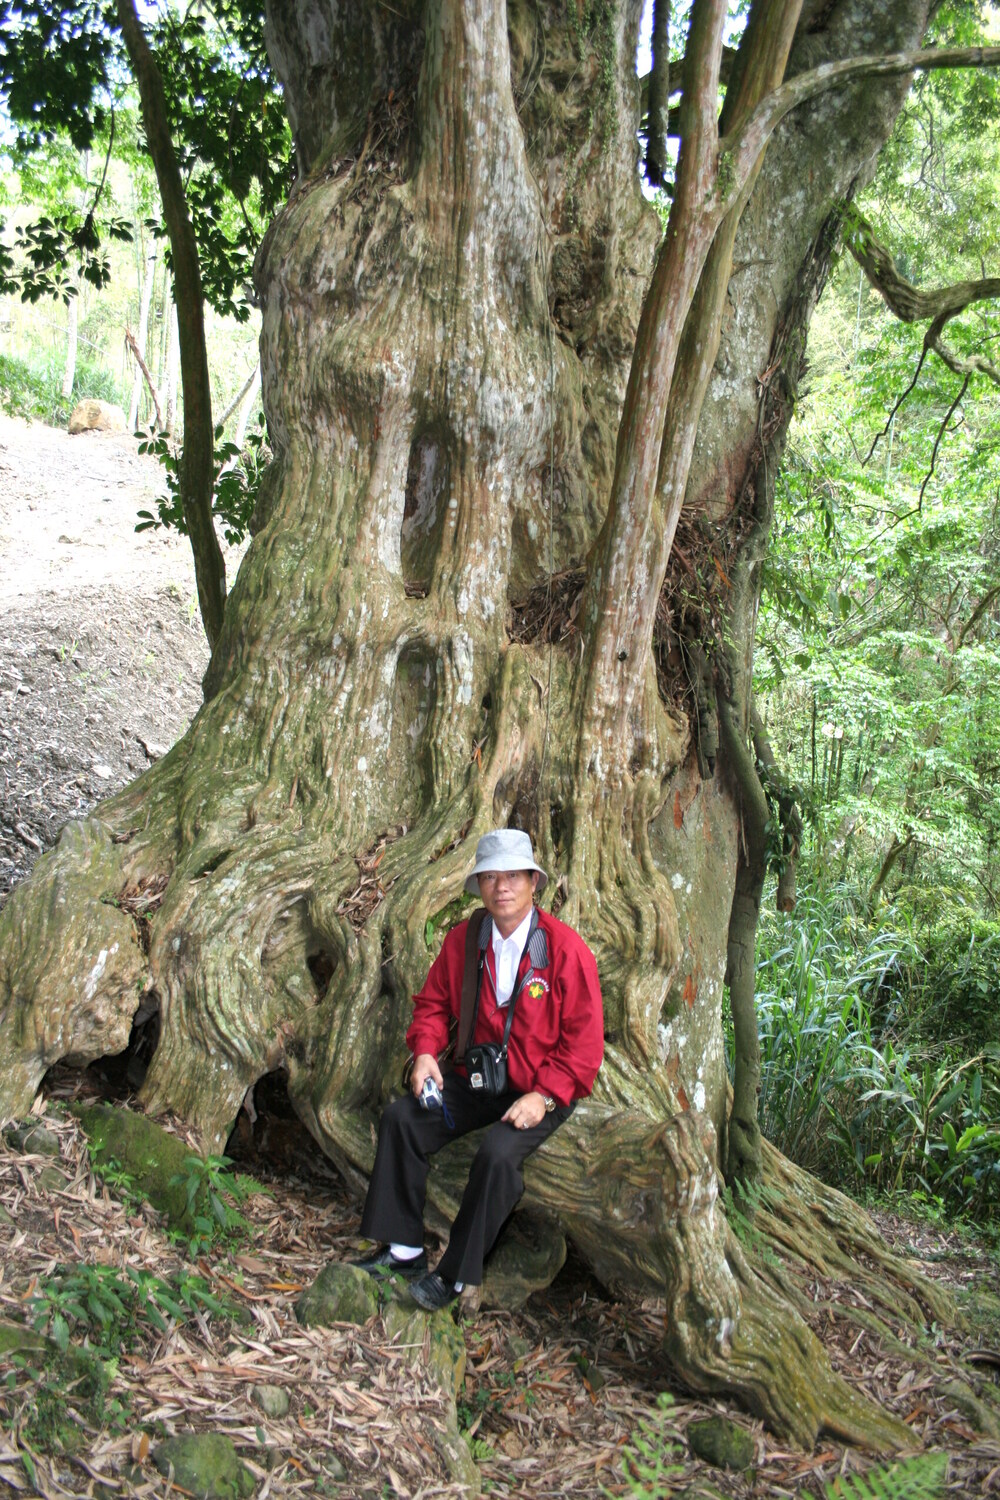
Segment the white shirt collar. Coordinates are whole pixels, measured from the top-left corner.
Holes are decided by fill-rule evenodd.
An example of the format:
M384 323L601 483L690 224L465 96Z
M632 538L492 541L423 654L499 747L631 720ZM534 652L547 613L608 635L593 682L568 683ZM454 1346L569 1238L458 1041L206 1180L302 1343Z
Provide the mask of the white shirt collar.
M531 910L507 939L503 939L494 920L492 928L492 942L495 959L498 959L503 943L514 944L519 955L526 944L532 915Z

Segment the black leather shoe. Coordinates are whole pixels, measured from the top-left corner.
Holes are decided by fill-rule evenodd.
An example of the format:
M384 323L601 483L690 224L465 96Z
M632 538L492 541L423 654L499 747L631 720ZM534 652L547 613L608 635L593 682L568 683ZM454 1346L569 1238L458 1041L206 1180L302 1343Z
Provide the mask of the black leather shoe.
M455 1300L458 1296L454 1283L445 1280L435 1273L428 1273L411 1283L408 1289L410 1295L419 1306L428 1311L433 1312L445 1307Z
M427 1271L427 1257L424 1251L417 1256L407 1260L397 1259L393 1254L390 1246L386 1245L364 1258L351 1261L349 1263L373 1276L400 1275L409 1281L424 1276Z

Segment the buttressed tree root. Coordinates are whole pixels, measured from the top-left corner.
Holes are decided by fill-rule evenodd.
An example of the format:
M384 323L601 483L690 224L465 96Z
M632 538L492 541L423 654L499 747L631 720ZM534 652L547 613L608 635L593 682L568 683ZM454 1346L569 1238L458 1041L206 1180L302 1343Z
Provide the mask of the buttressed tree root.
M595 1097L529 1166L528 1200L554 1214L600 1277L667 1298L669 1354L692 1387L729 1392L803 1445L825 1430L891 1449L905 1436L836 1377L788 1297L742 1269L718 1202L718 1137L727 1117L721 983L740 832L739 807L723 777L699 765L683 670L653 656L652 636L682 504L737 554L779 459L809 319L833 253L840 208L885 140L907 88L902 64L825 92L819 63L920 45L929 7L844 0L816 8L789 55L799 4L756 5L735 63L724 150L717 106L724 0L694 4L672 232L664 236L636 175L638 0L578 13L562 0L454 0L345 6L268 4L268 43L294 119L299 181L257 256L263 400L275 456L206 674L206 701L184 739L133 786L69 829L0 913L0 1113L24 1113L50 1065L122 1051L139 1008L159 1008L160 1040L140 1096L149 1110L173 1109L218 1150L254 1082L277 1068L314 1138L360 1189L373 1159L378 1108L399 1082L409 1001L460 901L476 838L493 825L527 826L553 878L547 893L596 951L606 998L607 1058ZM510 608L565 575L582 578L571 627L557 641L509 633ZM754 110L786 68L808 78L791 131ZM752 567L732 653L749 671L759 569ZM454 1204L462 1152L435 1174L438 1223ZM809 1213L774 1227L809 1251ZM788 1200L816 1190L792 1174ZM718 645L705 623L705 661Z

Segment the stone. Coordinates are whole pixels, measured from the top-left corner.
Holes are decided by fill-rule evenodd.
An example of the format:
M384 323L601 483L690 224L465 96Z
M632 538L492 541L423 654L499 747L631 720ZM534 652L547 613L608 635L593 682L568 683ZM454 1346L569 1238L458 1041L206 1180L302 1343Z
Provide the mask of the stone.
M125 432L127 427L125 414L119 406L99 400L89 398L80 401L71 414L68 426L68 434L73 435L88 431Z
M481 1300L481 1306L513 1311L522 1307L533 1293L549 1286L565 1263L567 1248L565 1238L552 1222L540 1215L526 1209L516 1215L489 1258L485 1269Z
M755 1445L751 1434L734 1422L724 1416L714 1416L690 1423L687 1429L687 1437L692 1453L699 1458L717 1467L743 1471L753 1462Z
M64 1173L54 1166L46 1166L39 1172L36 1180L39 1186L47 1192L55 1192L62 1191L67 1187L68 1179Z
M172 1472L173 1484L200 1500L249 1500L256 1486L250 1471L240 1462L233 1441L223 1434L205 1433L180 1435L160 1443L153 1454L153 1462L158 1472L167 1478Z
M0 1323L0 1355L15 1353L44 1353L48 1348L48 1342L44 1336L21 1324L4 1321Z
M59 1138L57 1134L41 1123L29 1121L10 1128L4 1132L4 1137L11 1147L26 1154L46 1155L55 1157L60 1154Z
M66 1351L60 1350L54 1341L23 1324L2 1320L0 1324L0 1356L18 1354L29 1357L31 1364L38 1366L52 1364L64 1373L68 1372L78 1384L77 1394L81 1399L103 1395L108 1383L108 1368L103 1361L84 1348L79 1348L71 1343Z
M288 1413L290 1406L290 1397L288 1392L284 1387L270 1384L259 1384L253 1386L251 1391L252 1399L267 1416L273 1419L280 1419Z
M314 1283L300 1296L295 1305L296 1318L305 1327L322 1327L337 1323L365 1324L378 1310L379 1297L377 1284L373 1278L359 1268L339 1262L332 1262L322 1270Z
M457 1398L464 1384L466 1365L465 1340L448 1307L431 1314L409 1303L395 1300L385 1310L384 1319L387 1335L402 1348L411 1363L424 1365L433 1378L446 1392Z
M115 1161L133 1183L136 1191L167 1216L171 1226L189 1235L196 1231L195 1217L207 1209L207 1195L203 1186L195 1197L193 1214L189 1209L187 1199L188 1158L195 1154L188 1145L139 1113L102 1104L72 1106L71 1111L79 1120L99 1164Z

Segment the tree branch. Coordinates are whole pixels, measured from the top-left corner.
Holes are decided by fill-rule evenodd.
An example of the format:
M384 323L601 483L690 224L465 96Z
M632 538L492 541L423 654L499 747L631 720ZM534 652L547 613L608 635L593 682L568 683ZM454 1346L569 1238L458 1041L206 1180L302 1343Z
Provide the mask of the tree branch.
M162 431L164 425L158 392L136 339L129 329L125 329L125 341L135 360L146 382L154 408L157 430Z
M204 301L196 241L170 132L162 78L137 15L134 0L117 0L118 18L139 91L143 123L156 174L172 256L178 323L184 408L184 438L179 477L182 508L193 551L200 610L210 646L214 646L221 628L226 591L224 562L212 518L214 475L214 437L204 319Z
M908 323L930 320L943 320L941 325L975 302L1000 296L1000 277L961 282L929 290L917 287L900 274L890 251L877 240L870 224L860 212L852 207L850 226L845 236L846 244L873 287L878 291L897 318Z
M955 648L956 652L962 648L968 635L990 607L1000 596L1000 584L994 586L987 591L973 610L969 618L961 628Z
M654 185L662 185L665 179L668 156L667 141L669 130L669 35L670 7L669 0L653 0L652 41L652 70L649 76L649 93L646 169L647 178Z
M863 77L890 76L925 70L1000 66L1000 47L951 47L919 50L876 56L860 56L829 63L798 75L771 92L743 125L721 143L721 149L730 155L733 170L730 194L735 200L747 175L775 129L789 112L824 92Z
M931 348L954 373L966 376L979 372L1000 386L1000 370L982 356L960 356L943 343L941 335L948 321L976 302L1000 297L1000 277L969 280L929 290L919 288L902 276L890 251L877 240L869 222L856 209L852 209L852 221L845 238L847 246L869 281L897 318L906 323L932 320L924 341L924 352L913 380L893 409L893 416L913 388L926 351Z
M881 432L877 433L862 464L863 468L869 463L879 442L887 436L895 416L915 387L927 353L926 339L917 366L909 384L895 402Z
M949 422L953 414L962 400L969 384L970 377L967 373L960 390L948 410L938 430L933 447L929 469L922 482L918 496L916 510L920 510L927 486L935 471L936 462L941 442L948 427Z
M230 403L219 417L216 425L223 429L226 423L239 406L258 378L260 370L260 363L259 358L253 369Z
M925 338L925 345L933 349L947 366L955 373L968 377L974 374L981 374L1000 386L1000 370L985 357L977 355L961 356L946 346L939 336L947 320L944 315L933 323Z

